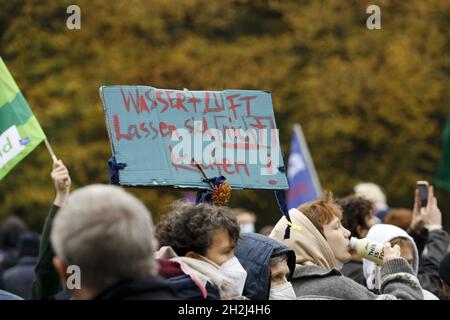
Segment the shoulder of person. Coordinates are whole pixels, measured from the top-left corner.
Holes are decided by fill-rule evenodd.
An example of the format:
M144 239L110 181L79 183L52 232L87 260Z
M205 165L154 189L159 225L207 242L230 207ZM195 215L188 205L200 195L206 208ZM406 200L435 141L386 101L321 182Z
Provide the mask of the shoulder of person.
M338 276L342 276L341 272L335 269L330 269L332 270L327 269L324 267L316 265L306 265L304 266L297 266L294 271L293 280L309 277L317 277Z

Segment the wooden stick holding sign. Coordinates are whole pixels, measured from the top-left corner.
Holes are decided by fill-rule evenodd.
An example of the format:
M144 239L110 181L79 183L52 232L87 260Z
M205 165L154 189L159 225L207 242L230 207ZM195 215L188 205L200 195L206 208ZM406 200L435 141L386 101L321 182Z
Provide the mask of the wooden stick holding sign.
M208 182L212 190L213 188L214 190L214 186L213 183L209 181L209 179L206 175L206 174L201 166L197 163L196 162L193 157L192 160L192 164L193 162L202 174L205 180L207 180L204 182Z

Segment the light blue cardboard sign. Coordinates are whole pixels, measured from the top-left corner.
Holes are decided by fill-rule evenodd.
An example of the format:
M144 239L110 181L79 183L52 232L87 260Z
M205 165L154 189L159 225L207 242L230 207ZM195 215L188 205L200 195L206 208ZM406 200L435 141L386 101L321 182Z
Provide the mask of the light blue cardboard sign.
M118 163L126 163L126 168L119 171L120 184L130 186L171 186L175 187L208 189L209 185L203 181L203 177L196 164L200 164L208 178L224 175L233 189L287 189L288 185L281 153L270 93L264 91L236 90L213 91L166 90L145 86L102 86L100 90L112 149ZM216 129L222 136L214 135L214 139L207 133L209 129Z

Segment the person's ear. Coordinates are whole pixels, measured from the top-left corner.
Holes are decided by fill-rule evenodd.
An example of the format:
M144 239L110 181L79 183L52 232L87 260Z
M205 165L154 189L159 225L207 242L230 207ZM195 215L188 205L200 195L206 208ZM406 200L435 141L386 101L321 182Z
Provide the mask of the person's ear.
M59 275L63 284L64 288L65 286L67 281L68 275L66 271L67 270L67 266L66 265L59 257L55 256L53 259L53 264L55 269Z

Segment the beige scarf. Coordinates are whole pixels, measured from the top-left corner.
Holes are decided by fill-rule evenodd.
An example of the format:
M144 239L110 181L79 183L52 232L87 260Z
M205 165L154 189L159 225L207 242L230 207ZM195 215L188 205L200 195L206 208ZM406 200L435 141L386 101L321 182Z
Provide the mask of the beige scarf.
M197 259L186 257L181 257L176 254L172 248L168 246L163 246L156 254L156 258L167 259L179 263L182 270L185 274L189 275L194 282L202 291L204 298L206 298L206 290L205 288L208 281L215 286L219 291L221 299L228 299L235 298L228 294L232 285L230 280L222 274L218 266L212 262L211 263Z
M270 237L283 243L293 250L296 255L296 265L309 265L313 264L322 266L329 270L335 268L337 264L335 257L329 245L323 236L306 216L297 209L291 209L289 213L292 223L300 227L301 231L291 227L289 239L283 239L287 225L287 219L283 216L277 223L270 235Z

